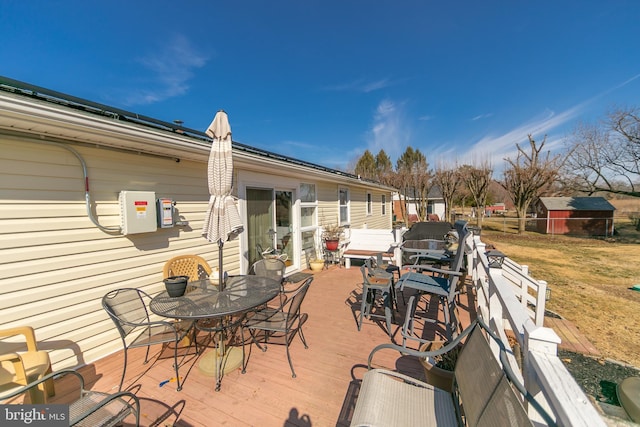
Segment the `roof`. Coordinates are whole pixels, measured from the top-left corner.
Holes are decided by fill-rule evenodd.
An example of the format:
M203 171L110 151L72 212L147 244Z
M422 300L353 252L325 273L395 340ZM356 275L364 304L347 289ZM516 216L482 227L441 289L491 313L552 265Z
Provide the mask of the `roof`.
M591 211L612 211L616 208L603 197L541 197L540 202L545 206L547 210L565 210L582 211L586 210Z
M208 157L209 149L205 147L212 143L212 139L202 131L187 128L175 123L171 123L73 96L5 77L0 75L0 92L5 92L70 110L84 113L94 117L98 120L108 119L110 123L120 123L134 125L164 134L168 141L163 141L164 144L176 143L176 148L180 149L181 157L194 159L199 158L203 155ZM233 140L232 145L234 151L249 159L254 158L263 158L273 168L273 161L282 162L296 169L301 168L308 171L333 176L351 182L356 182L387 190L393 192L394 188L372 180L361 178L360 176L273 152L256 148ZM161 153L156 139L154 148L149 143L145 148L134 147L135 151L156 154ZM184 140L191 141L186 143L192 147L186 147ZM146 133L143 138L149 138L150 134ZM174 160L179 161L179 157Z

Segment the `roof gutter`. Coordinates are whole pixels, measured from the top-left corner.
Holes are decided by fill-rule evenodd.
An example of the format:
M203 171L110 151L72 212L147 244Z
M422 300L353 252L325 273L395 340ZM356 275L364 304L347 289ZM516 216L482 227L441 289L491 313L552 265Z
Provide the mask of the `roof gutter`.
M20 96L25 101L17 102L19 98L3 99L0 95L0 128L34 134L40 137L44 134L82 143L93 143L143 153L165 156L177 161L182 158L198 161L207 161L212 139L203 132L135 113L58 92L5 77L0 76L0 90ZM396 189L370 180L362 179L356 175L254 147L234 141L232 145L239 162L264 163L272 170L274 161L295 172L301 171L321 178L377 187L391 191ZM16 126L19 119L34 126ZM1 120L5 113L15 120ZM34 108L33 102L38 102L38 108Z

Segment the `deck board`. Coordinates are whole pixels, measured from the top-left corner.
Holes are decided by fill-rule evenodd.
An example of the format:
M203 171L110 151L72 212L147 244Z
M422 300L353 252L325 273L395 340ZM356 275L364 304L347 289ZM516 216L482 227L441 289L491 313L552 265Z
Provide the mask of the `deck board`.
M159 383L173 377L172 358L163 358L143 366L144 349L131 349L124 387L131 389L140 397L142 405L142 425L210 426L215 425L240 426L344 426L349 425L361 379L366 371L369 352L378 344L390 342L382 321L365 320L361 330L357 330L356 318L359 312L362 287L362 277L359 268L344 269L333 265L330 269L317 272L302 307L310 316L303 329L309 348L305 349L297 337L290 347L297 378L292 378L284 346L270 345L265 353L252 346L246 373L242 374L239 369L225 375L220 392L214 391L214 378L202 375L197 368L198 357L189 355L179 369L184 381L183 391L177 392L175 381L160 387ZM79 369L90 388L102 391L116 391L122 370L123 356L121 351ZM376 354L374 365L398 370L420 379L425 377L417 359L388 350ZM462 297L459 313L463 326L468 325L472 316L465 310L474 294L468 291ZM403 296L398 294L400 313L396 314L393 330L396 341L401 342L399 328L404 318ZM66 378L56 384L58 392L56 398L61 398L69 388ZM430 304L430 314L435 313L435 304ZM423 335L433 337L434 331L428 331Z

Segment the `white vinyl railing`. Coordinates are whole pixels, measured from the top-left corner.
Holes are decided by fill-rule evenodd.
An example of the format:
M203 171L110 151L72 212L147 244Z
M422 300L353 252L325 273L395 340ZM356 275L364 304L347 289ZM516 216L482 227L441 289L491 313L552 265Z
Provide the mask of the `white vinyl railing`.
M557 349L560 339L552 329L543 326L547 283L530 277L526 266L521 266L506 257L501 268L490 268L486 255L485 244L480 240L480 236L474 236L471 250L468 255L468 264L476 293L476 310L502 338L506 347L510 348L506 331L511 331L522 351L523 360L519 363L519 357L512 352L509 361L514 371L523 373L521 380L527 389L556 420L557 425L568 426L605 426L603 419L557 356ZM542 419L532 407L528 411L533 422L544 426ZM518 364L522 363L522 370Z

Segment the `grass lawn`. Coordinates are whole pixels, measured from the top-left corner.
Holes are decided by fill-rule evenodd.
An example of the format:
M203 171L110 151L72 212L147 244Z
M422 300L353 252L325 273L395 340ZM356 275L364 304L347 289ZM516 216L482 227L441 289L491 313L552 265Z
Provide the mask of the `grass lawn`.
M615 219L617 233L611 238L588 238L564 236L554 236L530 232L518 236L515 221L504 221L500 216L484 219L482 233L482 241L493 245L518 263L528 265L530 273L534 278L547 281L552 297L547 303L547 308L572 322L598 349L605 357L640 368L640 292L631 290L632 286L640 284L640 234L627 219Z

